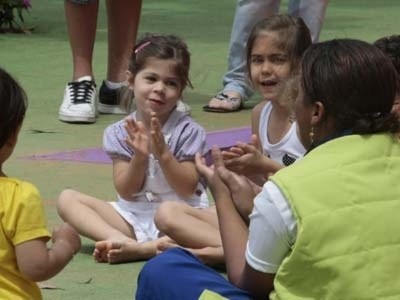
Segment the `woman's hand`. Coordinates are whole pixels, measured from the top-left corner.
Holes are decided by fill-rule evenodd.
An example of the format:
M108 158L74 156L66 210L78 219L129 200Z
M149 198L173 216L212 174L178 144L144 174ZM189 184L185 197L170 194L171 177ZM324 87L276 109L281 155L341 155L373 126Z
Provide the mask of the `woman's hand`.
M258 187L250 180L247 177L239 175L229 170L224 167L220 167L217 171L218 174L221 179L230 190L232 200L237 210L243 219L248 225L249 221L249 216L253 209L253 200L258 193L260 187Z
M214 161L214 165L210 167L206 165L205 159L198 153L196 154L195 159L196 168L201 175L205 177L212 193L215 201L221 197L226 197L230 198L231 197L229 188L221 179L217 171L219 167L220 168L224 168L223 163L221 152L219 148L213 147L211 151L213 160Z

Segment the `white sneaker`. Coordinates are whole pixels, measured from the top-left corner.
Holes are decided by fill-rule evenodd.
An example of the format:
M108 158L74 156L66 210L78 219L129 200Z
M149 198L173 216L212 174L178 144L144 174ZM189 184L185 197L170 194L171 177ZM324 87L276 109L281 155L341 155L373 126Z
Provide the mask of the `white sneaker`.
M176 110L184 113L190 116L191 112L191 107L186 103L181 100L180 99L177 103L177 105Z
M94 123L96 120L96 85L94 81L89 76L86 76L79 79L81 80L67 83L64 93L63 103L61 105L59 111L59 120L70 123Z

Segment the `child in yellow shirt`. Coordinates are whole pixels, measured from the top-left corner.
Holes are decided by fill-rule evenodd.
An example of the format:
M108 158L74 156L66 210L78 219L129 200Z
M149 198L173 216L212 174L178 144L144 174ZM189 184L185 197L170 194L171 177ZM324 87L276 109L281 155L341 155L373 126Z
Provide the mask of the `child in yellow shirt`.
M81 246L79 235L72 227L65 223L58 228L50 235L47 227L43 203L36 187L27 182L7 176L4 172L3 164L11 155L17 142L18 136L25 114L27 106L27 99L25 93L18 83L5 71L0 67L0 199L0 299L42 299L41 293L36 282L46 280L54 276L64 268ZM47 248L47 243L51 236L52 242L51 248Z

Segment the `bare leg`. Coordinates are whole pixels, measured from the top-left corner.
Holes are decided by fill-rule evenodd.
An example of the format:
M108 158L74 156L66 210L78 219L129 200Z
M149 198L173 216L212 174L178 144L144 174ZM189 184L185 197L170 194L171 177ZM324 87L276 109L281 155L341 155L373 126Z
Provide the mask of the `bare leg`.
M64 190L60 195L58 200L57 207L58 212L62 219L70 224L81 234L95 241L112 239L117 240L136 239L135 233L130 225L114 210L110 204L104 201L82 193L72 190Z
M129 61L136 39L140 17L142 1L140 0L117 0L107 0L108 26L108 63L107 80L115 82L120 82L125 81L126 73Z
M211 266L219 265L225 263L224 251L222 246L218 246L220 247L206 247L197 249L193 248L183 247L197 257L204 263ZM180 246L173 242L172 242L163 241L159 243L158 248L157 254L161 253L166 250L172 248L176 247L180 247Z
M65 1L65 13L69 39L72 52L73 66L73 76L72 80L75 80L83 76L90 75L93 79L92 61L94 44L95 40L97 22L98 6L98 2L86 4L76 4L69 1Z
M155 216L155 223L159 230L174 240L178 244L184 247L194 248L213 247L218 247L222 245L219 229L217 215L214 207L203 209L194 208L182 202L166 201L160 206Z

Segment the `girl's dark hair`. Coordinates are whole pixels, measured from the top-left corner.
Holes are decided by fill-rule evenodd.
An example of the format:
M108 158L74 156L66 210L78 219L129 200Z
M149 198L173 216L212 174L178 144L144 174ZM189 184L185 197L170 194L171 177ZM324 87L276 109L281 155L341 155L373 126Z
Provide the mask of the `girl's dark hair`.
M397 93L399 93L400 95L400 35L390 35L392 36L383 37L375 41L374 44L377 47L387 55L391 60L394 66L397 71L398 78Z
M134 76L145 67L149 58L154 58L166 60L171 59L175 61L175 71L180 81L183 90L188 85L192 87L189 77L190 61L190 53L187 46L179 37L172 35L160 35L147 33L138 41L132 53L128 69ZM125 106L129 107L131 103L126 103Z
M13 77L0 67L0 138L0 148L4 146L11 136L17 129L21 124L24 118L27 107L27 100L26 93Z
M300 64L301 58L304 52L312 43L309 29L301 18L283 14L282 15L278 14L260 21L255 25L250 33L247 43L247 70L250 71L251 55L252 50L255 40L264 32L275 32L279 39L277 47L286 52L289 57L291 64L291 68L296 67Z
M369 134L383 132L398 132L400 124L398 120L391 110L396 95L396 72L390 59L376 47L363 41L348 39L337 39L313 45L305 52L301 66L302 74L301 82L304 93L304 101L310 103L323 102L327 116L333 118L335 129L339 131L350 129L356 134Z

